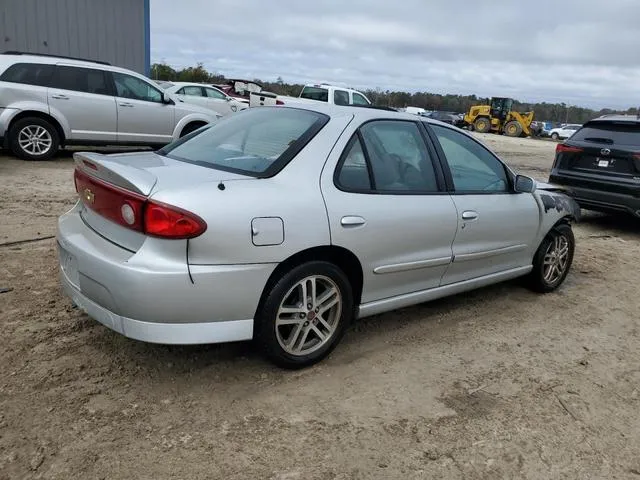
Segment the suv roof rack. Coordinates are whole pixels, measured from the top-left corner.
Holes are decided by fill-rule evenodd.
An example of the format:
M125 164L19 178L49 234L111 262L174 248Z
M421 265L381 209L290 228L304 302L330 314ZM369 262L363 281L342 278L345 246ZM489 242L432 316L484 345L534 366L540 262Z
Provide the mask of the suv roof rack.
M96 60L88 59L77 57L59 55L51 54L39 53L16 51L5 51L2 55L27 55L45 57L65 59L82 61L100 64L105 65L111 65L109 62Z

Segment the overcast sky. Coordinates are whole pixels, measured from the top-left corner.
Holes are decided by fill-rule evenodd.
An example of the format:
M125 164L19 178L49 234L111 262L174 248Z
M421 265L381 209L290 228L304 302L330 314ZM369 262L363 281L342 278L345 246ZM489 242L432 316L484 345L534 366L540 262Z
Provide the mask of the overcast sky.
M232 77L258 78L273 81L280 75L286 82L326 82L364 89L369 88L494 96L512 96L523 101L563 102L579 106L623 108L640 105L640 1L635 0L336 0L151 0L151 62L164 61L177 69L203 62L207 69Z

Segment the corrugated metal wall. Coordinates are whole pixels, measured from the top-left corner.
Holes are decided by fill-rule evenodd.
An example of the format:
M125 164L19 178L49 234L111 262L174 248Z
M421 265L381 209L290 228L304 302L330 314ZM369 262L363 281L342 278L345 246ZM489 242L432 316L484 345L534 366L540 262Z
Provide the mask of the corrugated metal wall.
M149 0L0 0L0 51L14 50L79 57L104 61L142 73L148 73L148 45L149 37L148 28Z

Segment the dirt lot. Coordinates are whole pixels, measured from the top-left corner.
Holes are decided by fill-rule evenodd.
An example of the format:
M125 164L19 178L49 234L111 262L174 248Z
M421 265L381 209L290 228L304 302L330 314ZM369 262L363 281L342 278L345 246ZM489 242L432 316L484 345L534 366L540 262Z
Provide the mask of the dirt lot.
M355 479L640 478L640 415L639 285L640 225L632 220L590 215L575 230L578 244L573 271L560 291L543 297L529 292L514 282L360 321L348 334L333 355L317 367L294 373L276 369L256 355L249 344L189 347L147 345L120 337L75 310L58 289L54 239L0 247L0 286L14 289L0 296L0 479L29 478L74 479L210 478L233 479ZM74 203L71 159L64 155L53 163L28 163L0 156L0 243L54 234L56 218ZM492 136L484 139L517 169L545 181L553 156L554 143Z

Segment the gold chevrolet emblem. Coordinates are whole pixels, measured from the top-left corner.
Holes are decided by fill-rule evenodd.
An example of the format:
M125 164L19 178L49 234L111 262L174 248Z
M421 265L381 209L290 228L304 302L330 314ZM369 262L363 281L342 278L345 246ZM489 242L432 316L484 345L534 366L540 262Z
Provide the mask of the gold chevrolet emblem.
M87 202L93 204L95 199L95 194L89 189L87 188L83 190L82 196L83 194L83 199Z

